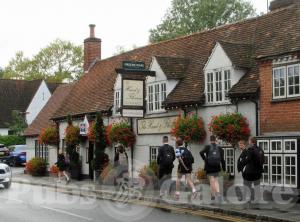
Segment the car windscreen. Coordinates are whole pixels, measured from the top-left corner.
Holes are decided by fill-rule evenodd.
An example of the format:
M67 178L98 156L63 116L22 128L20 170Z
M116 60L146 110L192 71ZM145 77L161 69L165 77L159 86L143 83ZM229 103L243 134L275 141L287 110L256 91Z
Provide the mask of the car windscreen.
M0 174L5 174L6 173L4 169L0 169Z

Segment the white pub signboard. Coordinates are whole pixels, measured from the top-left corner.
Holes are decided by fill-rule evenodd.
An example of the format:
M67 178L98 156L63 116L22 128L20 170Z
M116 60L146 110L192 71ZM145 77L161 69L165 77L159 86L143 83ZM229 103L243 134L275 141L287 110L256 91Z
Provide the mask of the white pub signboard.
M123 106L139 107L143 107L144 103L144 81L140 80L134 80L124 79L123 82Z

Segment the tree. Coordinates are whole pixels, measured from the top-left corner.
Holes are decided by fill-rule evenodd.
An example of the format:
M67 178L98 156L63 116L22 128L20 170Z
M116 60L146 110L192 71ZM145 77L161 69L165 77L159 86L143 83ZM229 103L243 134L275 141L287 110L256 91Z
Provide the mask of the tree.
M12 113L12 122L7 124L9 128L13 133L14 134L18 136L22 135L22 134L27 127L28 126L25 118L22 112L21 112L17 110L13 110Z
M4 70L0 67L0 79L2 79L4 74Z
M150 35L149 39L151 43L153 43L175 38L179 36L185 35L205 30L225 24L242 20L255 15L255 10L250 2L243 0L173 0L172 3L171 8L169 8L162 21L156 28L150 30Z
M4 78L11 79L23 79L27 80L42 79L46 80L50 82L59 82L66 81L70 82L79 79L83 73L83 51L81 46L76 46L70 42L57 39L41 50L35 55L31 58L24 57L24 53L20 51L16 53L15 57L10 61L8 65L4 70Z

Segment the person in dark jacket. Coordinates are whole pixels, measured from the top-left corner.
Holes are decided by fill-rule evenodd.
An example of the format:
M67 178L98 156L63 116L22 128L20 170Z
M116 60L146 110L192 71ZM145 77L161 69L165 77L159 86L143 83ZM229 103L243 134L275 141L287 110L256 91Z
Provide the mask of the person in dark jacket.
M167 185L168 184L164 184L171 179L172 171L174 167L175 153L174 148L168 144L168 136L164 136L163 139L163 145L159 147L158 152L157 158L157 162L159 170L158 175L159 179L160 193L160 197L161 197L165 194Z
M249 191L250 191L250 200L259 201L260 199L260 178L261 180L263 170L261 165L257 163L256 149L259 149L256 144L256 138L252 137L249 141L249 146L247 150L246 148L245 141L241 141L239 142L239 146L242 151L238 161L238 172L242 172L243 179L243 183L245 188L243 199L245 200ZM254 187L254 193L252 190L252 184Z
M66 168L67 166L64 154L61 152L58 156L58 162L57 160L56 164L59 170L58 175L58 181L60 184L61 180L61 176L63 175L66 179L67 183L69 183L70 179L66 172Z
M200 154L205 163L205 166L204 170L205 170L210 182L211 193L212 195L212 199L214 199L218 198L218 201L221 201L221 197L219 184L218 177L221 170L226 171L226 167L224 157L224 153L223 149L216 144L216 138L213 134L210 138L211 145L207 145L201 152L200 150Z

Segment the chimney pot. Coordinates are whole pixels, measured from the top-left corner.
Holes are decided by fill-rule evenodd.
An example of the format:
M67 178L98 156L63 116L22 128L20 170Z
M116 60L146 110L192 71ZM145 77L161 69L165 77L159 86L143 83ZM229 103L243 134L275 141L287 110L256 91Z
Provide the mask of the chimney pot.
M91 24L89 25L90 29L90 38L95 38L95 24Z

